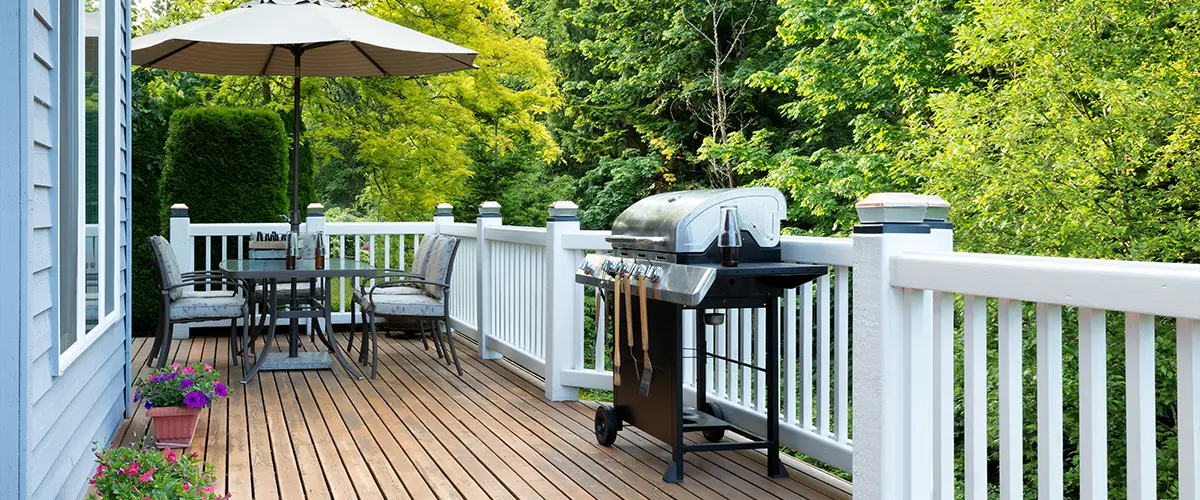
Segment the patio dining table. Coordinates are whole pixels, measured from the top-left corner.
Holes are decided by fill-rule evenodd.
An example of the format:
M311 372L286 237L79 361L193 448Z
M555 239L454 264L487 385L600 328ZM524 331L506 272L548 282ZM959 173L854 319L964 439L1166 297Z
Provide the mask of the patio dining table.
M220 262L219 269L227 278L245 282L253 298L258 282L263 284L266 301L266 313L270 318L266 331L264 347L252 366L243 365L246 369L242 383L247 383L261 370L329 369L332 365L331 354L351 375L360 380L364 378L344 356L332 332L332 279L338 278L371 277L378 272L371 264L349 259L326 259L324 269L316 269L314 259L298 259L294 269L287 269L284 260L241 260L233 259ZM299 336L298 321L301 317L316 321L313 325L318 337L327 348L327 352L299 352ZM278 319L291 319L287 357L280 357L285 353L272 351ZM315 293L301 299L296 292L297 285L303 282L312 283L310 290L323 290L320 298ZM278 299L278 288L281 281L292 288L289 301L281 306ZM256 341L257 329L251 329L250 338L244 339L243 360L249 361L245 350ZM321 327L321 318L325 326Z

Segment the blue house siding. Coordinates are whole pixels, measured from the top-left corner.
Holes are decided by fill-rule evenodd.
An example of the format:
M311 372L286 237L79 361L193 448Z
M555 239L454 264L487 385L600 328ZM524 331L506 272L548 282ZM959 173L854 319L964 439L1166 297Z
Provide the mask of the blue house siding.
M25 2L0 2L0 88L9 90L0 93L0 167L0 186L0 247L16 250L17 258L0 260L0 282L25 285L25 257L27 253L25 234L25 169L11 167L24 165L28 140L26 122L27 90L25 64L28 52L25 40L25 19L29 14ZM23 380L28 323L25 319L25 299L20 293L0 303L0 342L9 347L0 351L0 429L5 429L0 434L0 499L18 499L24 497L25 443L24 434L25 392Z
M129 409L128 377L129 343L128 313L129 163L129 19L128 0L101 0L111 11L104 27L115 43L109 61L114 101L106 116L111 129L109 158L116 166L120 197L115 201L119 220L116 243L110 247L118 266L107 279L120 283L116 296L121 317L58 375L54 370L54 340L58 334L56 299L58 293L56 265L58 254L54 229L57 222L58 119L60 50L57 27L59 5L56 0L20 0L0 5L0 64L20 70L0 72L0 88L22 90L0 94L0 112L14 96L23 115L14 121L7 112L0 114L0 127L15 127L20 134L0 133L0 145L18 135L16 148L4 148L0 151L20 151L21 159L11 162L0 154L3 163L21 165L23 169L0 169L0 200L22 200L16 219L19 224L15 232L23 251L17 262L0 260L0 279L11 273L16 277L2 282L22 284L21 301L9 322L8 309L13 309L12 301L0 301L0 325L20 325L20 350L0 350L0 428L19 428L19 434L0 433L0 498L75 499L83 496L93 464L92 447L107 445ZM11 230L6 224L10 204L0 204L0 249ZM6 84L11 75L21 75L22 86ZM5 397L11 379L18 397ZM8 180L14 170L21 178ZM6 377L5 369L19 372Z

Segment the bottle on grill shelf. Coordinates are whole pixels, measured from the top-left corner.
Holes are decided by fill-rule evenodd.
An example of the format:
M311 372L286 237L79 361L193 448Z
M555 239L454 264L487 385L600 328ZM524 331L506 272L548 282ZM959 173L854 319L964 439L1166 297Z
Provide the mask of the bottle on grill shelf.
M323 240L323 232L318 232L315 236L315 260L314 265L316 269L325 269L325 250Z
M742 244L740 230L738 211L737 206L723 206L721 209L721 231L718 240L718 244L721 254L721 265L725 267L737 267L739 258L739 251Z
M288 270L292 270L296 269L296 258L297 254L296 241L294 237L294 233L290 232L287 235L287 247L285 257L285 268Z

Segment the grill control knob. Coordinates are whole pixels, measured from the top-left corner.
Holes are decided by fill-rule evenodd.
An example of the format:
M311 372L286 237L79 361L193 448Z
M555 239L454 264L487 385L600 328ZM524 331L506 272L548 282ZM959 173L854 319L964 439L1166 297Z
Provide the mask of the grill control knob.
M630 277L640 277L646 274L647 269L647 265L635 264L631 264L631 270Z
M595 265L591 263L591 261L584 259L579 266L579 270L585 274L590 276L594 276L597 272Z
M624 277L631 277L635 266L632 262L624 262L619 265L619 269L618 274Z
M650 265L652 266L647 266L647 270L645 272L647 279L651 282L657 282L661 279L663 275L663 271L661 267Z

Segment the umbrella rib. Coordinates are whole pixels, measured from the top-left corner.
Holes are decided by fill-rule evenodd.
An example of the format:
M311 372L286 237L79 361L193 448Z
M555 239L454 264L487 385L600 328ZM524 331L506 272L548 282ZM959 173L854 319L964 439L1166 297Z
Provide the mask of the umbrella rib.
M351 45L363 56L377 68L383 76L391 76L388 72L383 69L381 65L374 60L357 42L351 42Z
M142 66L147 67L151 67L167 58L168 58L198 43L197 41L191 41L186 44L167 53Z
M274 53L277 46L272 45L263 66L262 70L261 70L259 74L265 76L270 63L273 58Z
M478 67L473 64L465 63L462 61L454 58L442 53L441 56L459 63L464 65L468 69L478 69Z

